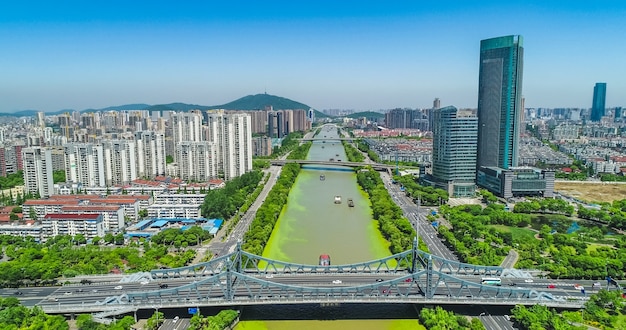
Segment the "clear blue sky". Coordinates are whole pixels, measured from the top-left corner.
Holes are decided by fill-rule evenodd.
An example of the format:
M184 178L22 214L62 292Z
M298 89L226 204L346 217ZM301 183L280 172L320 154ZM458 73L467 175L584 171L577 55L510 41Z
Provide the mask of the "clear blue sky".
M95 108L132 103L157 104L179 102L207 105L222 104L246 95L265 92L299 101L321 110L333 108L367 110L401 107L430 107L434 98L439 97L444 105L476 108L480 39L520 33L524 37L525 55L523 92L527 107L591 107L594 82L607 82L607 107L626 106L626 1L351 1L327 0L305 1L127 1L72 1L1 1L0 10L0 113L30 109L48 111Z

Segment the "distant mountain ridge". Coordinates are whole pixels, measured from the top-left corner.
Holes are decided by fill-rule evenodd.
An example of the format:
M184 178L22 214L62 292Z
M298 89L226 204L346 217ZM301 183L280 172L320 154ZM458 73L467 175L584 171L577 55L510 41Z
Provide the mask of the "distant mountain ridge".
M113 111L136 110L163 111L181 111L218 109L233 110L263 110L267 107L271 106L274 110L297 109L309 110L311 107L305 104L286 98L264 93L265 94L248 95L228 103L220 105L209 106L181 103L176 103L152 105L140 103L141 104L129 104L116 106L112 106L100 109L86 109L79 112ZM11 116L36 116L37 110L26 110L13 113L0 113L0 115ZM61 110L54 112L46 112L47 115L55 115L75 111L73 110ZM326 115L316 110L314 114L318 117L329 117Z

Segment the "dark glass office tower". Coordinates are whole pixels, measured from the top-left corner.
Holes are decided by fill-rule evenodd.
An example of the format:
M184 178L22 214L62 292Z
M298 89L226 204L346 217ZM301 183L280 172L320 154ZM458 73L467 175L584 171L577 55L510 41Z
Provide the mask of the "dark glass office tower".
M596 83L594 87L593 100L592 108L591 113L590 120L596 122L600 121L605 114L606 87L606 83Z
M481 40L480 50L479 88L478 103L478 135L477 168L486 167L497 167L505 169L517 166L518 160L518 142L521 122L520 121L522 86L523 58L523 38L517 35Z

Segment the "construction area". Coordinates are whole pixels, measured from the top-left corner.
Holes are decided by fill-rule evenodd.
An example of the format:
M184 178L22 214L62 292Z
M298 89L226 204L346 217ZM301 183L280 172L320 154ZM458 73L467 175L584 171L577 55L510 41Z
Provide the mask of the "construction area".
M626 199L626 182L611 182L589 181L581 181L571 182L557 181L555 184L555 192L578 199L589 202L611 202L618 200Z

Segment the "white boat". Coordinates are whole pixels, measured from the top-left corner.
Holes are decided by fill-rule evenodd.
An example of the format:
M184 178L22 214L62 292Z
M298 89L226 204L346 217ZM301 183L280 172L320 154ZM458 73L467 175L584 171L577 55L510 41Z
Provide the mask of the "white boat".
M335 196L334 199L334 203L337 204L341 204L342 200L341 201L341 196Z

